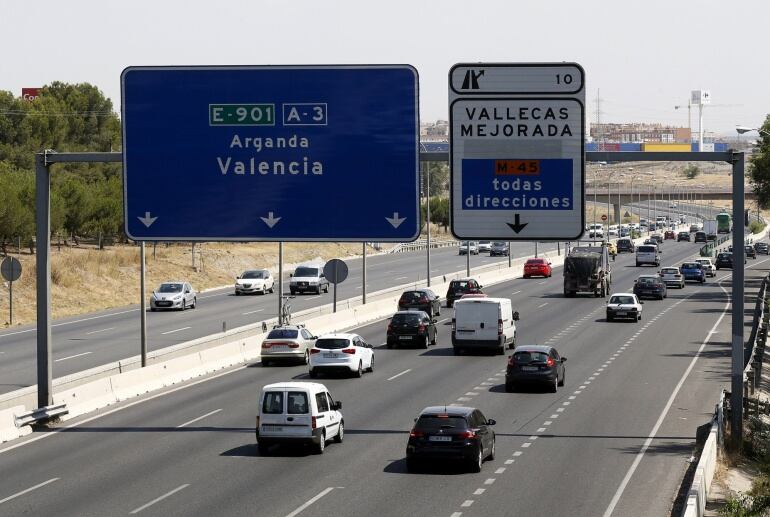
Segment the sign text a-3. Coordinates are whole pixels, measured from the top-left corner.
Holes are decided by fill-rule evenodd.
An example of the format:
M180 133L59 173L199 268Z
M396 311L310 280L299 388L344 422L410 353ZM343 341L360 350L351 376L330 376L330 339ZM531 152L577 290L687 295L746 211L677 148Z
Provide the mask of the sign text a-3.
M275 104L262 103L260 104L209 104L209 126L275 126Z

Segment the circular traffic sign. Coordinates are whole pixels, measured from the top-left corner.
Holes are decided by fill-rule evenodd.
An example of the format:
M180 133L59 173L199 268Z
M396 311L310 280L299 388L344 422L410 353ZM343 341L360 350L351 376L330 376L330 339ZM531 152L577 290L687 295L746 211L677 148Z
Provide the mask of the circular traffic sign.
M325 276L330 283L335 284L341 283L348 277L348 267L346 263L339 259L332 259L325 264L323 270Z
M601 218L602 221L606 221L607 219L607 215L602 215Z
M22 271L22 266L20 262L16 258L12 257L6 257L0 264L0 273L4 279L8 281L13 282L19 279L21 275Z

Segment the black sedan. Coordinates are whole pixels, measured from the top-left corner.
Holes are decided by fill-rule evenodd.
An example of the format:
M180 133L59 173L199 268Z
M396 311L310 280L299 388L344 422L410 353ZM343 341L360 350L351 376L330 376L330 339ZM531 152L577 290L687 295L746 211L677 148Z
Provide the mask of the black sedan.
M724 268L733 269L733 257L731 252L722 252L717 255L715 263L715 266L717 270Z
M550 392L556 392L559 386L563 386L565 381L565 366L566 358L560 356L556 349L550 346L538 345L525 346L517 347L514 354L510 356L507 367L505 381L505 388L507 392L513 392L518 384L529 383L538 383L548 385Z
M409 472L415 472L422 462L430 460L458 460L467 464L472 472L480 472L484 460L493 460L495 455L495 433L491 428L496 422L492 419L487 419L477 408L456 406L435 406L425 408L420 414L410 432L406 450L406 467Z
M387 335L386 344L389 349L395 346L410 345L416 345L426 349L429 345L436 345L437 331L435 320L429 317L428 314L422 311L400 311L393 316L387 328Z
M634 283L633 293L640 299L644 297L649 297L662 300L667 297L667 286L663 279L658 276L648 275L640 275Z
M762 242L758 242L756 243L755 243L754 247L757 253L768 255L769 253L769 248L768 243Z
M398 310L401 311L412 309L420 310L426 312L431 318L436 315L440 315L440 298L432 290L425 288L415 290L405 291L401 296L398 302Z
M481 289L482 287L475 279L469 278L452 280L449 285L446 296L447 307L452 307L454 302L466 294L480 294L484 292Z
M744 247L745 251L745 256L748 257L755 259L757 258L757 253L754 247L750 245L747 245Z
M683 241L690 242L691 238L690 233L686 231L683 231L678 233L677 238L677 242Z

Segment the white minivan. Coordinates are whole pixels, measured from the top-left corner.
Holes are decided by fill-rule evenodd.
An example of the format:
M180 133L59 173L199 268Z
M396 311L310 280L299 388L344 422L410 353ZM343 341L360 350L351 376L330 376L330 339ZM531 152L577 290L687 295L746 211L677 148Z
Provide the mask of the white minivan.
M454 353L458 354L466 350L482 348L493 349L499 354L504 354L505 347L514 348L516 340L516 322L519 318L518 312L513 312L511 300L507 298L466 298L455 301L454 306L454 316L452 320L452 342Z
M660 259L659 254L661 253L657 246L650 244L645 244L636 246L636 267L640 266L644 264L651 264L655 266L660 266Z
M326 387L320 383L296 381L270 384L263 387L259 400L258 413L256 419L256 439L260 454L267 454L270 445L281 443L296 443L312 445L317 453L323 453L327 441L334 438L336 443L342 443L344 435L344 420L341 412L342 404L332 398Z

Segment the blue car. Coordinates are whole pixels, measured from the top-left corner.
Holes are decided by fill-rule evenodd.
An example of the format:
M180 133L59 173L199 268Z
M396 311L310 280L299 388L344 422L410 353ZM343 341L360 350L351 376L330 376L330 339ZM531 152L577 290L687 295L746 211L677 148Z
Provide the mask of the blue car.
M685 262L680 266L680 271L683 276L685 281L696 281L701 283L705 283L705 272L703 269L702 265L696 262Z

